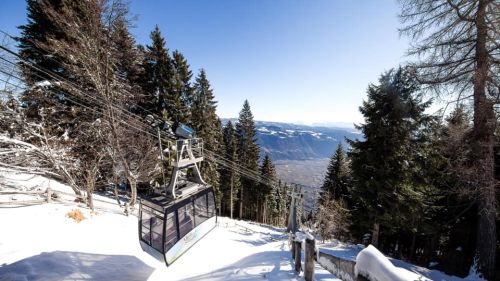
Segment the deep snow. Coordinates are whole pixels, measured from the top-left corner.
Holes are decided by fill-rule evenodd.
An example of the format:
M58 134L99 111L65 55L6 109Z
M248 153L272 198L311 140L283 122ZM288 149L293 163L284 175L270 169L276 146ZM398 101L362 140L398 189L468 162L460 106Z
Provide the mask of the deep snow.
M413 280L431 281L419 274L418 274L400 267L395 266L377 249L371 245L359 252L356 258L355 273L356 276L360 274L367 277L371 280L384 281L382 280L403 281L415 281Z
M465 278L461 278L456 276L451 276L437 270L433 270L415 265L397 259L389 258L388 259L394 266L405 269L414 273L422 276L428 279L436 281L485 281L472 272L469 276ZM321 252L348 260L356 261L358 254L364 249L364 245L354 245L333 240L333 241L318 245L318 248Z
M82 205L70 202L25 206L0 205L0 220L2 227L0 234L0 280L247 280L303 280L302 276L294 273L286 235L279 229L226 218L219 218L218 226L169 267L142 250L138 241L137 216L122 216L114 198L96 195L97 214L92 214ZM0 172L0 189L14 188L27 190L38 189L44 190L48 186L55 190L71 193L69 187L48 179L38 176ZM76 208L80 209L87 218L79 223L65 216L69 211ZM317 265L315 279L320 280L340 280ZM12 200L12 195L0 195L0 202ZM16 195L18 200L25 199ZM72 196L66 195L67 200Z

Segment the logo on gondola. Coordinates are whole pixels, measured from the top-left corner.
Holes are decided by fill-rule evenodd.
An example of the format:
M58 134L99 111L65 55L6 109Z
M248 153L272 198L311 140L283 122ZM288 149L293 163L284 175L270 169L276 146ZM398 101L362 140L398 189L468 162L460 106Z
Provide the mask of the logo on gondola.
M187 243L191 241L196 235L196 231L197 230L193 231L187 234L183 239L184 242Z

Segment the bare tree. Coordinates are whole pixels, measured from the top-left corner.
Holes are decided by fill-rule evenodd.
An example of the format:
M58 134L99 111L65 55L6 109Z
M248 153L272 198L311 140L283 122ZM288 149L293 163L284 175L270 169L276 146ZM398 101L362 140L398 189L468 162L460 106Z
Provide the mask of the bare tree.
M402 34L410 36L414 43L408 54L417 57L418 61L415 65L421 81L437 94L443 91L452 89L459 100L470 95L473 101L473 114L474 122L472 138L473 164L471 168L475 176L469 187L473 189L478 208L477 249L478 269L488 280L494 280L496 240L496 214L494 166L494 135L496 124L494 104L498 103L500 84L500 0L436 0L401 0L402 8L401 18L404 25L401 30Z
M69 148L68 143L60 138L49 134L43 118L40 123L28 122L23 116L22 112L17 113L7 110L2 114L9 114L5 118L11 122L10 126L18 128L18 135L12 136L0 136L0 166L19 171L23 171L36 174L40 174L60 179L69 184L77 196L81 198L81 187L77 179L77 174L80 169L78 160Z
M106 134L107 151L112 160L115 175L123 175L131 185L132 193L130 204L135 205L137 192L137 182L147 170L156 164L156 159L149 165L144 164L152 159L150 152L151 143L148 139L147 130L137 118L131 117L127 109L134 97L129 91L130 85L116 72L117 57L114 53L112 36L116 23L123 20L127 12L126 6L119 1L92 0L88 1L71 1L67 3L68 7L62 11L53 7L49 1L42 0L41 5L56 26L67 35L63 39L54 37L39 43L39 47L49 53L55 53L65 58L63 65L67 73L75 80L71 82L63 81L61 86L75 97L77 102L85 107L88 115L97 118L101 118L107 127ZM90 114L93 110L97 115Z
M346 204L341 200L335 200L330 195L326 195L322 204L320 204L316 213L315 217L315 221L317 225L318 231L322 238L323 242L327 239L330 239L334 237L341 239L345 238L348 232L349 223L348 212L346 208Z
M137 183L141 181L150 181L154 178L159 175L160 171L158 150L154 139L149 136L143 134L148 130L142 122L134 118L127 118L123 117L122 121L127 120L125 121L129 126L120 126L115 119L109 126L114 126L115 128L109 130L108 138L108 142L112 144L108 149L109 154L113 160L114 173L119 176L126 178L131 188L131 199L129 203L132 209L136 203L137 193Z

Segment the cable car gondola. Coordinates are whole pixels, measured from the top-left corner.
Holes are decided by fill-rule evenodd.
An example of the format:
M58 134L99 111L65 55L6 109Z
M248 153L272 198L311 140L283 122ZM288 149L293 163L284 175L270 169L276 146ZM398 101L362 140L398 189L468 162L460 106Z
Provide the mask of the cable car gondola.
M187 137L192 137L192 129L186 126L178 126L174 133L182 139L176 140L176 150L170 182L164 190L147 197L140 198L139 221L138 226L141 248L157 258L165 262L167 266L171 264L215 227L217 221L214 192L212 187L204 182L199 171L198 165L203 159L203 143L201 139L195 138L183 139ZM180 177L183 175L189 175L189 179Z

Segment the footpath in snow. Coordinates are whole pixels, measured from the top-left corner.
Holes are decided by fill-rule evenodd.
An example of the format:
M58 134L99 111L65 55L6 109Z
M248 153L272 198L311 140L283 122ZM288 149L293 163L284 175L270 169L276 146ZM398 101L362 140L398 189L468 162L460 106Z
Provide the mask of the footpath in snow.
M86 208L75 203L54 203L22 207L0 204L0 219L2 226L0 233L0 281L7 280L303 280L302 276L294 272L286 235L279 229L220 217L218 226L169 267L142 250L139 243L136 216L125 216L120 213L115 200L104 196L96 196L97 214L91 214ZM22 189L27 190L51 188L57 191L72 192L68 187L39 176L0 172L0 190ZM320 267L316 266L315 280L341 280ZM75 208L81 209L86 219L78 223L65 215ZM0 202L26 199L21 196L0 195Z

